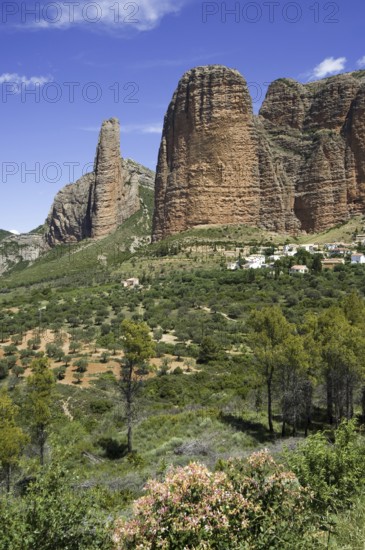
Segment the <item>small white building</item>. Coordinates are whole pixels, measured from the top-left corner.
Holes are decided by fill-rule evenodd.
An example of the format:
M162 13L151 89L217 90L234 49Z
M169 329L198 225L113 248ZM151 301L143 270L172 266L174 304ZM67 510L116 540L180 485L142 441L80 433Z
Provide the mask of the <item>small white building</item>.
M290 268L290 274L305 274L309 272L309 270L307 266L303 265L295 265Z
M290 245L285 245L283 251L285 256L291 257L298 253L298 246L296 245L288 244Z
M123 287L126 288L134 288L138 287L140 283L138 278L132 278L122 281Z
M251 255L246 258L247 264L244 266L249 269L258 269L262 268L265 264L266 259L264 255Z
M236 262L228 263L227 266L227 270L234 271L238 270L240 266L239 267L239 263L238 261Z
M365 255L360 253L358 254L353 254L351 257L351 264L365 264Z

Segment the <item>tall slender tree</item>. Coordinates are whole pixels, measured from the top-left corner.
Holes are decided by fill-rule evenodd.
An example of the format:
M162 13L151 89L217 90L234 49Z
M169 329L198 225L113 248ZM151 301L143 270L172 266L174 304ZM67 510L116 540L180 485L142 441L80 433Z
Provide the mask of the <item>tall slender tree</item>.
M45 446L49 430L52 420L52 415L51 406L54 388L56 383L54 373L49 369L48 358L41 358L33 361L31 365L33 373L27 380L27 394L30 426L34 441L38 445L39 449L40 462L43 467L44 464Z
M274 376L282 354L282 347L285 341L293 331L293 327L286 319L280 307L277 306L273 307L267 307L259 311L255 311L251 316L249 320L249 324L252 330L250 341L261 374L265 380L267 392L267 407L268 423L270 432L274 433L273 418L273 392Z
M136 403L141 387L142 378L138 372L146 361L153 356L155 351L154 344L150 335L149 327L144 323L136 323L128 320L124 320L121 326L122 330L121 341L124 354L124 358L121 369L121 373L120 388L124 403L127 426L127 441L129 454L133 451L133 425L136 414Z

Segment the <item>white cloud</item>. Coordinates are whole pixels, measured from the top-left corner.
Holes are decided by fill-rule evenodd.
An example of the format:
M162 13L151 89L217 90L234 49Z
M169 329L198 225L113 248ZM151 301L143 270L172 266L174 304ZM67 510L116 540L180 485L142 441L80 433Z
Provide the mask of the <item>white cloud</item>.
M162 123L148 123L146 124L133 124L121 125L121 134L162 134ZM82 127L80 129L87 132L100 132L100 126L88 126Z
M361 70L361 68L365 68L365 56L364 56L357 61L357 65Z
M336 74L344 70L346 65L347 59L343 57L338 58L330 57L324 60L318 65L315 67L311 73L311 80L324 78L331 75Z
M20 235L20 232L18 230L14 229L10 230L9 231L9 232L15 235Z
M161 134L162 132L162 124L158 123L154 123L150 124L146 124L138 125L139 124L131 125L126 125L121 127L121 133L125 133L129 134L131 133L146 134Z
M22 85L24 87L29 86L33 86L37 85L41 86L47 83L52 81L52 77L38 76L34 76L28 77L20 75L17 73L4 73L0 75L0 85L7 83L10 83L15 85L14 93L20 93Z
M34 29L50 29L54 28L65 29L76 26L83 26L92 30L105 30L118 32L122 31L146 31L155 28L165 16L172 14L178 14L181 10L190 0L140 0L129 2L123 0L115 2L108 0L100 0L93 2L82 0L81 2L61 3L55 3L56 10L46 9L47 4L40 5L37 21L33 15L23 26L30 27Z

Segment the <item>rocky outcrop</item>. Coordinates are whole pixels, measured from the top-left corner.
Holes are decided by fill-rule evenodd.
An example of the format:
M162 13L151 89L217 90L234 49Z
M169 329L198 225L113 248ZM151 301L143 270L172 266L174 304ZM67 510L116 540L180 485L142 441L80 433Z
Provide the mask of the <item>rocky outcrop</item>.
M153 173L130 160L123 160L120 156L120 128L118 119L111 119L102 123L95 159L93 172L85 175L76 182L68 185L59 191L55 199L48 217L46 239L50 247L62 243L77 242L85 238L102 238L116 230L118 226L140 209L139 186L145 184L152 186L154 178Z
M49 249L42 234L38 234L28 233L30 234L12 235L8 236L1 240L0 245L0 276L2 276L20 263L31 265L44 253L49 250Z
M295 234L301 231L320 231L349 219L351 215L365 211L365 72L350 73L303 85L291 79L280 79L271 84L258 116L253 115L250 99L245 81L237 71L220 66L207 66L194 69L185 74L181 80L166 114L157 168L153 239L157 240L188 228L203 224L232 224L239 223Z

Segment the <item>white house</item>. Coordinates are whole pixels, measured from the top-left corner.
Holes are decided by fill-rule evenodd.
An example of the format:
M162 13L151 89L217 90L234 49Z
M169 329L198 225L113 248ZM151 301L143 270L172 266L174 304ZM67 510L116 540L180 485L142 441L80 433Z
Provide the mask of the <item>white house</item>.
M139 286L139 279L137 278L132 278L122 281L123 287L126 288L135 288Z
M265 256L261 255L251 255L246 258L247 263L245 267L251 269L258 269L262 268L265 264Z
M227 270L235 271L239 269L239 262L237 261L238 262L234 262L227 264Z
M298 253L298 246L296 245L285 245L283 251L284 251L284 255L287 256L291 257Z
M290 274L305 274L309 272L309 270L307 266L303 265L293 265L290 270Z
M363 254L353 254L351 257L351 264L365 264L365 255Z

